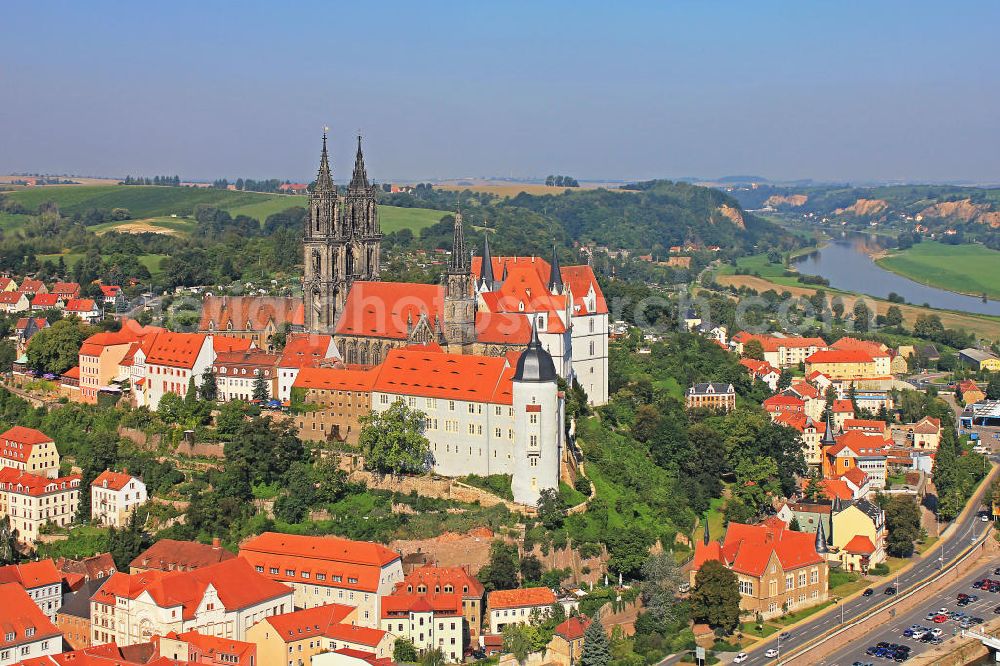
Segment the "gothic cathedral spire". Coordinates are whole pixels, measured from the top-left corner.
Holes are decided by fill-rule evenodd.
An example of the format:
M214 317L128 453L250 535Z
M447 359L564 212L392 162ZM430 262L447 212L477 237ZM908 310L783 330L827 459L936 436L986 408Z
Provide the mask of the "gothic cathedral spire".
M467 253L464 237L463 221L461 212L457 212L454 219L453 238L453 247L449 264L449 274L465 274L470 272L469 257Z
M476 315L476 299L471 272L471 260L466 248L461 211L455 214L453 246L446 278L446 285L444 315L444 336L450 352L467 353L469 346L476 341L475 321Z
M365 167L361 143L362 139L359 133L357 140L357 149L353 173L349 188L355 190L368 190L369 184Z
M324 129L322 140L322 147L320 165L316 181L315 192L329 192L335 190L328 156L327 143L327 134Z
M557 249L555 244L553 244L552 259L550 266L550 274L548 284L549 291L554 294L562 294L564 288L561 274L561 270L558 258Z

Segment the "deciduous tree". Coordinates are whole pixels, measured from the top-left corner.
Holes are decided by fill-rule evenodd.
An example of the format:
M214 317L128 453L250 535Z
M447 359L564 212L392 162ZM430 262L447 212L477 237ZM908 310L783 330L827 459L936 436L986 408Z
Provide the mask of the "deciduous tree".
M423 472L430 464L429 442L424 435L425 417L422 412L408 408L402 401L396 401L384 412L373 411L361 418L362 428L359 437L359 445L364 454L365 468L376 473L396 475Z
M740 593L736 574L714 559L704 563L696 575L695 584L690 597L692 617L697 621L706 623L714 629L729 633L735 629L739 621Z

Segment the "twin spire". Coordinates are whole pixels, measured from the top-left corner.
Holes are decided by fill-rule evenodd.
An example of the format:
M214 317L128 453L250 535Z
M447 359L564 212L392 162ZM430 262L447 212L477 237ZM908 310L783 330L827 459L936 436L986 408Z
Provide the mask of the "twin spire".
M466 250L462 217L461 211L457 211L454 218L453 245L449 266L449 274L468 274L470 271L470 258Z
M336 188L333 182L327 147L327 131L324 129L320 164L316 181L315 192L333 192ZM353 190L370 188L365 167L361 143L362 139L359 133L358 142L353 174L349 189Z

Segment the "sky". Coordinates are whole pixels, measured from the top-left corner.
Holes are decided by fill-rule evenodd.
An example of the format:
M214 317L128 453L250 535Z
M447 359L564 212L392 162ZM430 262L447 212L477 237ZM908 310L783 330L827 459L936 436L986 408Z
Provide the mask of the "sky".
M349 179L357 131L362 131L370 177L382 182L501 176L523 178L563 173L586 181L750 175L776 180L952 182L1000 183L1000 61L996 40L1000 3L993 1L835 1L481 2L204 2L128 3L31 1L5 6L0 25L0 173L33 172L104 176L179 174L183 179L250 178L310 179L315 173L323 127L328 125L335 178Z

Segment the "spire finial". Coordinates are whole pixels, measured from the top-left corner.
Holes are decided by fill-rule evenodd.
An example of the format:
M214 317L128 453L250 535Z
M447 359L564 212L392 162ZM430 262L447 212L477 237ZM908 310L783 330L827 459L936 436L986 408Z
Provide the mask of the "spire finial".
M829 552L824 533L823 523L820 518L817 530L815 544L815 549L818 554L826 554Z

